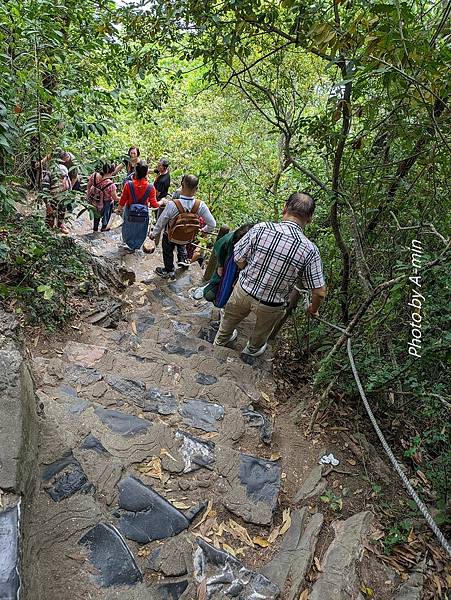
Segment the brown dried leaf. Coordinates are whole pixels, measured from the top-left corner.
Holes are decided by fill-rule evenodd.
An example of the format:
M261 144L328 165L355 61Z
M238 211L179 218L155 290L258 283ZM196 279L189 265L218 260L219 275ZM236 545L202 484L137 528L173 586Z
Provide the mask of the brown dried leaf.
M131 329L134 335L137 335L137 329L136 322L133 320L130 325L131 327Z
M307 590L306 588L300 595L298 600L308 600L309 592L308 588Z
M246 544L252 547L253 543L247 530L242 526L230 518L228 524L233 536L237 537Z
M282 458L280 453L272 453L269 459L269 461L276 461Z
M322 568L319 560L315 555L314 560L315 567L318 572L322 572Z
M277 526L271 531L269 536L268 537L268 541L271 545L276 540L280 533L280 526Z
M280 529L279 535L284 535L288 530L291 526L291 512L290 508L288 508L283 511L283 521L282 525Z
M194 529L195 529L201 526L206 520L213 511L212 510L212 502L213 501L209 500L207 506L207 507L202 516L200 520L193 528Z
M176 508L181 510L185 510L191 508L191 505L189 505L183 502L177 501L171 503Z
M160 456L167 456L172 460L175 462L177 462L177 460L169 453L167 449L163 448L160 451Z
M224 550L230 554L235 557L236 555L234 549L230 546L224 542L222 544L223 551Z
M270 546L270 542L266 539L260 536L254 536L252 539L253 543L261 547L265 548Z
M161 459L158 457L152 457L149 461L145 461L135 466L135 469L142 474L153 478L162 480L163 476L161 465Z

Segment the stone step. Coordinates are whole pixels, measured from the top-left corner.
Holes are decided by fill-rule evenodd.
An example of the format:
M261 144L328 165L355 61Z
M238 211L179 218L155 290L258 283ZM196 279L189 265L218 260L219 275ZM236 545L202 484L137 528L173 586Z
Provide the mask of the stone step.
M291 516L291 525L283 540L279 551L271 561L265 565L261 571L268 579L277 584L281 591L285 589L287 582L290 581L288 592L282 596L288 600L298 600L305 578L311 567L319 534L324 520L323 515L318 513L309 516L308 509L304 507L298 511L293 512Z
M322 570L313 586L308 600L324 600L328 598L338 600L361 599L360 588L356 572L357 563L361 560L364 549L363 545L368 534L372 519L372 513L366 511L355 514L344 521L338 520L331 524L336 536L326 551L321 563Z

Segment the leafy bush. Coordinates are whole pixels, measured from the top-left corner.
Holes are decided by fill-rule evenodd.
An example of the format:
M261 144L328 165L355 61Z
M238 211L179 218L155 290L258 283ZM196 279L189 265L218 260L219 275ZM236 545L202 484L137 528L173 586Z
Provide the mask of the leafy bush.
M85 253L69 239L57 235L48 228L41 217L20 218L16 215L0 227L0 298L18 313L23 315L27 322L43 324L52 331L74 313L68 293L69 287L90 276Z

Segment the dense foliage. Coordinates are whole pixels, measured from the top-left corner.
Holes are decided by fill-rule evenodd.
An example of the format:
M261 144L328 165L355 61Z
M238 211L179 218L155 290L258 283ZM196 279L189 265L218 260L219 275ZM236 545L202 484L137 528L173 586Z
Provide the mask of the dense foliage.
M163 154L170 157L174 182L187 169L201 174L201 196L211 204L219 220L231 225L279 216L285 198L293 189L310 189L318 203L315 221L308 233L321 249L330 292L322 314L352 331L357 364L378 413L404 448L413 469L423 471L430 486L418 480L429 500L446 501L449 463L449 380L446 365L449 358L449 302L447 260L449 256L449 179L450 175L449 42L450 3L394 0L367 1L233 0L217 3L188 0L165 0L117 6L111 2L70 2L63 5L37 0L4 5L0 8L3 92L0 107L0 197L5 215L12 206L18 185L24 186L29 162L60 144L77 154L88 169L101 155L119 159L133 142L153 161ZM320 347L315 380L320 390L328 388L356 394L345 352L336 333L320 323L310 326L311 344ZM421 315L421 358L410 354L413 311ZM421 255L412 263L412 239L420 241ZM415 291L422 294L421 308L409 306ZM305 333L301 312L297 317Z

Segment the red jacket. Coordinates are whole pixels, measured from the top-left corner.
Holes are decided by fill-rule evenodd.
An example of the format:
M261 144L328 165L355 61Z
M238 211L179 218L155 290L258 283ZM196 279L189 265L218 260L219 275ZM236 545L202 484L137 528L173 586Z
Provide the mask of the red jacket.
M152 188L146 202L147 206L157 209L159 206L156 199L156 191L154 186L147 181L147 179L133 179L131 183L133 185L138 202L141 200L143 196L148 185L152 185ZM119 204L122 207L126 205L129 206L133 203L133 199L129 189L129 183L126 183L124 186Z

